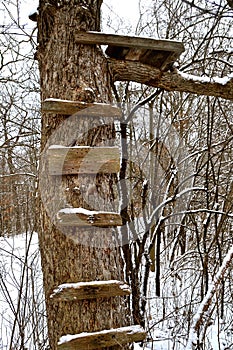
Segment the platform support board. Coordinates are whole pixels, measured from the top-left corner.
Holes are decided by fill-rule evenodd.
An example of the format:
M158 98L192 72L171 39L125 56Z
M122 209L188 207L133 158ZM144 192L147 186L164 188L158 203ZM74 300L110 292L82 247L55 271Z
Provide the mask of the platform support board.
M122 345L130 343L139 341L143 341L146 337L146 332L142 327L137 325L127 327L123 327L115 329L106 330L90 333L82 333L74 335L66 335L60 338L58 345L58 350L89 350L102 348L109 347L116 345Z
M80 116L99 117L113 117L118 119L122 117L122 112L120 108L113 106L109 104L99 103L88 103L80 101L60 100L62 99L47 98L42 103L42 112L49 113L59 114L64 115L72 115L76 113Z
M92 281L88 282L68 283L62 284L57 287L53 292L49 298L56 301L65 301L65 302L91 299L102 298L107 298L115 296L119 296L130 295L131 293L130 287L125 283L121 281L115 280L111 280L107 281Z
M184 50L184 46L182 42L178 41L163 39L144 38L144 37L129 36L114 34L110 34L95 32L78 32L76 35L76 39L78 43L87 44L91 44L108 45L108 46L105 52L107 56L116 60L139 62L156 68L162 71L169 70Z
M48 149L49 165L49 175L62 175L83 174L114 173L118 173L120 170L120 152L119 147L97 147L83 146L65 147L57 145L53 145Z
M125 47L132 48L150 49L152 50L171 51L178 52L180 53L184 51L184 46L182 42L178 41L163 39L143 38L145 37L131 36L114 34L110 34L90 31L84 32L77 32L75 37L77 42L83 44L91 44L108 45Z
M81 208L65 208L60 210L57 214L57 224L61 226L67 226L71 227L73 226L78 227L76 226L83 227L92 227L90 226L99 227L113 227L122 226L122 219L120 214L112 212L91 211Z

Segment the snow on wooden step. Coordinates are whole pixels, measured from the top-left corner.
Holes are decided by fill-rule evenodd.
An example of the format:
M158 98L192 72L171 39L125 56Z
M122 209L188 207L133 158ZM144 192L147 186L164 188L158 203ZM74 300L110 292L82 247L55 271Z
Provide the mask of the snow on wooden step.
M122 112L120 108L113 106L109 104L99 103L89 103L81 101L74 101L59 99L49 98L42 101L42 112L66 115L72 115L76 113L81 116L100 117L107 117L122 118Z
M48 150L49 168L49 174L52 175L84 174L112 173L117 173L120 169L120 151L118 147L98 147L82 146L66 147L56 145L58 146L50 146Z
M57 214L57 218L59 226L79 226L83 227L87 226L106 227L114 227L122 225L122 220L121 216L117 213L112 212L92 211L87 210L83 208L65 208L60 210Z
M53 292L50 297L51 299L61 301L71 301L87 299L104 298L108 298L114 296L118 296L129 295L131 292L130 287L125 283L121 281L115 280L111 280L107 281L92 281L88 282L68 283L62 284L57 287Z
M91 333L82 333L74 335L66 335L61 337L58 343L58 350L88 350L108 347L116 345L123 345L129 343L140 341L144 340L146 336L146 332L141 326L137 325L132 325L134 326L123 327L115 329L105 330L100 331Z

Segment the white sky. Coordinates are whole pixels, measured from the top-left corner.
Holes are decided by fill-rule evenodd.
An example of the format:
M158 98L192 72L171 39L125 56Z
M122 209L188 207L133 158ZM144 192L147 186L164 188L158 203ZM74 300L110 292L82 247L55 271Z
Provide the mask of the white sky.
M106 6L112 8L114 12L122 18L133 20L138 17L138 0L104 0L103 3L102 8L106 10ZM27 15L38 7L39 1L37 0L32 1L28 0L21 0L20 3L21 3L21 7L24 11L25 18L27 18ZM0 0L0 4L4 2L4 0ZM3 6L0 7L3 8ZM149 2L151 1L146 1Z
M115 23L122 21L120 25L116 25L117 29L120 32L124 33L126 27L131 26L131 33L134 34L135 30L139 17L139 0L104 0L102 7L103 17L106 18L110 15L111 20ZM26 24L28 28L34 27L34 24L28 19L28 15L36 10L38 6L39 0L20 0L20 12L21 24ZM4 0L0 0L0 24L9 24L9 18L7 15L4 19L2 15L4 12L6 15L6 11L4 7ZM140 3L149 6L152 2L152 0L141 0ZM14 7L11 8L12 13L16 18L16 12L14 11Z
M103 15L111 9L113 12L112 14L114 19L115 15L117 18L119 15L119 19L126 25L130 25L131 24L133 28L131 29L135 29L137 23L139 18L139 9L138 0L104 0L103 3L102 7ZM149 2L151 1L146 1Z

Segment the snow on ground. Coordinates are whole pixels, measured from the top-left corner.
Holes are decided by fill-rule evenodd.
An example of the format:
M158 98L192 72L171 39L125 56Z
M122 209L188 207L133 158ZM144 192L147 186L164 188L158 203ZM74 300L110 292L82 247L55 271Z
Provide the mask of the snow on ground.
M46 349L46 325L45 308L43 298L42 278L38 245L38 238L36 233L30 234L24 234L12 237L0 237L0 344L0 350L9 350L10 346L15 349L20 349L23 343L25 350L37 350ZM186 350L187 333L180 337L177 334L174 338L173 330L161 324L161 327L152 327L150 336L154 339L142 345L139 343L135 344L135 350ZM232 330L224 330L224 323L216 322L209 326L206 335L206 340L208 344L208 350L222 350L231 349L233 342ZM153 315L152 325L158 316L161 319L157 313L158 309L154 309L157 310ZM154 286L150 284L150 293L153 294ZM152 303L159 302L159 299L154 299ZM155 306L150 305L151 309Z
M42 277L41 273L40 258L38 248L38 238L36 233L30 234L25 234L9 237L0 237L0 254L1 258L0 263L0 350L7 350L11 347L18 350L23 343L26 349L39 349L44 343L46 337L45 316L43 298Z

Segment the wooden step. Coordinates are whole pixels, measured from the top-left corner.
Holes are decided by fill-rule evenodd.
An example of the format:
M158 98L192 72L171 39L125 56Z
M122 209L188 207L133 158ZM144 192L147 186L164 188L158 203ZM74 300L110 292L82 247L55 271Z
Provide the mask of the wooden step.
M49 163L49 175L87 174L108 173L115 173L119 172L120 168L120 151L118 147L99 147L81 146L67 147L59 146L54 145L49 147L48 151Z
M89 227L93 226L98 227L111 227L122 226L122 220L121 216L117 213L110 212L92 211L87 210L82 208L65 208L60 210L57 214L58 225L63 226L72 226Z
M42 112L66 115L72 115L76 113L81 116L100 117L107 117L122 118L122 112L120 108L113 106L109 104L99 103L88 103L80 101L75 101L65 100L59 99L49 98L42 101Z
M78 43L85 44L93 44L108 45L112 45L124 47L139 48L158 50L165 51L171 51L184 52L184 46L182 42L173 40L163 39L157 39L145 37L133 36L113 34L90 31L85 32L81 31L76 34L75 38Z
M141 326L137 325L132 325L134 326L123 327L115 329L105 330L89 333L82 333L74 335L66 335L61 337L58 343L58 350L88 350L108 347L116 345L122 345L130 343L144 340L146 337L146 332Z
M136 61L153 66L161 70L166 70L180 55L184 51L184 47L183 43L179 41L160 39L146 38L142 37L110 34L95 32L78 32L76 35L76 42L83 44L90 44L109 45L105 53L110 57L115 59L124 60Z
M121 281L115 280L110 280L108 281L92 281L88 282L68 283L62 284L57 287L53 292L50 297L51 299L59 301L76 301L85 299L108 298L114 296L118 296L129 295L131 292L130 287L125 283Z

